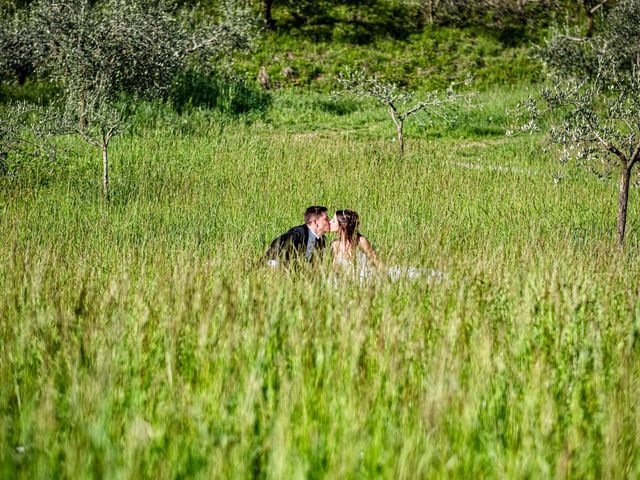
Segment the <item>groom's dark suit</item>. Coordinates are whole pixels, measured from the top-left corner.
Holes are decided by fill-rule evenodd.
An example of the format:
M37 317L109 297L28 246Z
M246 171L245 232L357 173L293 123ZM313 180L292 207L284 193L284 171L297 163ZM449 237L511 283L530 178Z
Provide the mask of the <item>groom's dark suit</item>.
M310 235L310 231L307 225L301 225L292 228L272 241L269 248L266 253L264 258L266 261L273 260L280 260L286 262L296 259L303 261L313 262L316 254L324 249L325 245L325 241L324 236L317 238L308 258L307 257L307 249Z

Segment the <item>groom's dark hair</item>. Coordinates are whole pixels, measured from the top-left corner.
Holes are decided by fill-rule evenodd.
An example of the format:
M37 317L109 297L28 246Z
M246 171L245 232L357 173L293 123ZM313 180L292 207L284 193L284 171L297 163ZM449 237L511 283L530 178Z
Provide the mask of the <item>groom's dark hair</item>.
M308 225L310 223L324 213L325 213L329 210L323 206L311 206L306 209L304 216L304 223Z

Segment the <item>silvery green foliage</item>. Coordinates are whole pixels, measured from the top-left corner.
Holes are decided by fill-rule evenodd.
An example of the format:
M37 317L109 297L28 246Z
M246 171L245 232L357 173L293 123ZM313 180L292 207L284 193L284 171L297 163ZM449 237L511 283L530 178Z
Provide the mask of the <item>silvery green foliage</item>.
M427 110L430 116L448 120L448 106L462 100L468 102L471 95L456 92L453 83L444 94L435 90L422 95L422 100L417 101L414 94L403 89L394 83L384 81L377 76L368 75L363 70L353 71L346 70L338 75L338 83L342 88L342 92L352 94L361 99L372 98L380 104L389 108L394 112L397 119L403 121L412 115L421 111ZM469 86L473 80L469 75L464 82L464 86Z
M123 103L110 101L109 82L103 78L98 77L97 82L91 90L87 92L71 91L62 109L57 110L57 115L52 123L60 134L69 134L78 133L87 143L101 148L108 145L112 137L121 132L125 127L125 112ZM78 110L79 102L83 102L83 111Z
M188 19L174 10L168 2L148 0L108 0L100 2L85 0L65 0L59 3L48 0L38 0L31 8L30 23L37 46L40 72L63 86L67 101L75 102L83 120L89 120L82 113L90 95L105 101L114 101L122 92L136 97L153 97L161 94L168 88L178 72L185 67L188 58L196 52L208 58L223 55L248 46L253 35L252 24L243 14L229 9L220 21L210 21L206 19Z
M31 24L36 34L41 40L39 44L40 70L70 90L90 91L96 84L107 79L109 93L114 95L122 91L135 95L157 94L167 86L180 66L181 58L176 46L180 44L181 29L176 19L161 7L162 3L140 1L110 0L98 3L85 0L66 0L59 2L40 0L31 8Z
M27 144L32 146L37 149L39 145L34 140L37 138L44 138L54 133L51 127L55 122L51 122L51 109L46 108L26 102L14 102L3 107L0 117L0 149L6 152L17 148L22 144Z
M596 80L607 72L603 70L603 63L607 64L611 71L623 71L628 73L640 67L640 3L636 0L619 0L614 7L605 13L602 20L602 30L590 38L583 38L578 29L565 28L564 30L555 29L551 37L539 52L541 57L552 76L564 78L571 77Z
M25 102L17 102L3 106L0 112L0 177L9 174L8 161L10 155L18 153L26 154L31 157L43 157L52 162L56 161L57 148L52 139L61 132L60 128L59 115L55 109L42 107Z
M344 92L350 93L359 98L372 98L382 105L399 105L404 104L410 101L412 97L409 93L403 90L397 85L393 83L383 81L377 76L371 76L360 70L353 71L347 70L338 74L338 82Z
M519 127L522 132L540 131L540 124L549 111L563 111L561 118L549 127L549 139L561 147L560 161L565 163L571 160L601 177L606 177L615 169L624 164L631 168L638 158L637 149L640 145L640 78L637 71L627 74L624 83L612 78L608 86L598 82L588 82L572 79L541 90L539 98L530 97L527 101L520 105L519 117L529 119Z
M404 149L403 129L406 118L423 111L427 123L432 124L435 118L445 121L450 123L452 116L451 107L461 101L469 104L470 97L474 94L463 94L455 91L453 83L444 94L436 91L429 92L423 95L421 100L417 101L413 93L406 91L394 83L381 80L378 76L370 76L361 70L355 71L346 71L338 75L338 83L343 89L336 94L348 93L362 99L371 98L381 105L387 108L397 131L397 136L401 155ZM473 82L471 76L467 76L464 83L467 87Z
M37 37L33 35L29 25L27 13L23 10L18 9L12 4L0 5L0 80L7 79L17 79L19 83L23 83L29 75L33 73L36 64L40 60L37 56Z
M28 115L33 107L22 103L10 105L0 111L0 178L9 174L8 158L10 154L19 149L23 149L31 146L32 142L28 138L26 124L23 118Z
M226 57L229 53L248 50L252 47L256 37L258 21L252 11L249 4L244 5L240 2L230 4L224 3L221 18L215 18L211 17L199 18L197 8L181 12L181 16L185 40L181 48L184 57L197 53L199 59L204 60L212 58L218 59Z
M562 162L573 160L600 176L605 176L618 166L632 167L637 160L640 146L640 67L637 57L640 53L640 2L621 0L605 18L607 30L592 38L581 38L566 34L556 33L543 50L542 55L552 80L552 86L541 91L539 97L531 97L519 107L518 115L523 121L519 130L526 132L538 131L548 112L561 111L565 113L549 128L550 139L562 148Z
M107 0L103 1L67 0L57 2L38 0L31 8L31 25L34 36L38 38L38 56L43 59L39 64L40 70L68 88L89 91L99 82L106 83L106 94L113 95L124 92L136 96L151 97L162 93L169 87L177 72L183 68L191 55L197 52L203 60L249 47L255 31L244 10L227 9L221 20L199 18L175 10L168 1L138 0Z

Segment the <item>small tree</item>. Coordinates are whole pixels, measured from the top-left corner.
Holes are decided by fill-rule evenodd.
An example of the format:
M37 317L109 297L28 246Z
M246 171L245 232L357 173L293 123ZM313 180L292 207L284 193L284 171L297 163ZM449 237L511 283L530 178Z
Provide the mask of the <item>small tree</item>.
M618 188L617 240L620 247L624 244L630 181L633 168L640 158L640 52L640 4L634 0L621 0L605 17L605 31L590 38L583 39L573 35L556 33L541 53L550 72L555 86L542 90L537 98L532 97L520 106L519 115L527 119L521 129L526 131L539 130L540 121L550 112L561 110L565 113L550 127L550 139L562 147L562 161L572 160L601 176L607 176L617 169L619 175Z
M59 133L77 133L83 140L99 149L102 160L102 180L103 198L108 201L109 195L109 154L108 150L111 139L119 133L125 119L124 110L121 105L112 101L108 92L107 81L97 84L93 90L89 92L77 91L69 93L65 110L59 124ZM82 121L79 119L78 98L74 95L82 95Z
M222 21L216 22L206 19L196 20L193 16L174 11L168 2L148 0L108 0L101 2L86 0L66 0L62 4L42 0L35 3L31 11L32 34L40 39L38 43L42 60L38 70L63 86L66 107L62 130L68 130L70 117L77 119L77 127L72 129L88 142L100 147L103 166L103 193L108 199L109 187L109 142L122 126L125 119L118 102L122 93L134 98L150 98L160 96L169 88L177 73L182 70L194 55L201 55L197 60L204 61L223 52L227 54L248 45L252 33L251 24L246 18L230 10Z
M413 94L402 89L396 84L383 81L378 76L370 76L361 71L340 73L337 80L342 88L337 94L349 93L361 98L372 98L387 109L396 129L396 134L401 156L404 152L404 126L407 119L415 114L426 111L431 115L449 121L448 107L461 101L468 103L471 95L458 93L454 90L453 85L448 89L444 95L436 91L430 92L423 96L423 100L415 102ZM471 77L467 77L464 83L468 86L471 82Z

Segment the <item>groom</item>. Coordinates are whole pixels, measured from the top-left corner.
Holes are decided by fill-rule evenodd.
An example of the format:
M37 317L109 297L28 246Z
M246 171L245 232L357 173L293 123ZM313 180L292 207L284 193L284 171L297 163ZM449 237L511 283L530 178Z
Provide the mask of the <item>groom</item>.
M324 234L330 231L329 220L326 207L320 206L311 206L304 212L304 225L294 227L273 240L264 257L268 265L274 268L278 266L280 262L287 263L293 260L312 262L319 252L320 254L325 246L325 241Z

